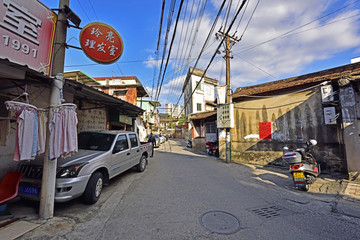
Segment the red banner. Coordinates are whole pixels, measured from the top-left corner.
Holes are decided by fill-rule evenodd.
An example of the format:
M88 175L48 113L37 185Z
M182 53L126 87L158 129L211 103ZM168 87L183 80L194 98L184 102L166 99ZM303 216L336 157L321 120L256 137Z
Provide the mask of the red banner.
M271 132L272 134L271 123L272 122L260 122L259 125L259 138L262 139L272 139Z

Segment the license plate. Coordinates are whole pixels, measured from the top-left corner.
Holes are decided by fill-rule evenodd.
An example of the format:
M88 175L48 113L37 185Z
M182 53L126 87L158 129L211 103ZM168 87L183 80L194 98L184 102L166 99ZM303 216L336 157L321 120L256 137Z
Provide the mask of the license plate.
M26 194L34 195L38 195L38 188L30 186L24 186L20 185L18 189L18 192Z
M304 177L304 173L302 172L293 172L293 177L296 179L303 179Z

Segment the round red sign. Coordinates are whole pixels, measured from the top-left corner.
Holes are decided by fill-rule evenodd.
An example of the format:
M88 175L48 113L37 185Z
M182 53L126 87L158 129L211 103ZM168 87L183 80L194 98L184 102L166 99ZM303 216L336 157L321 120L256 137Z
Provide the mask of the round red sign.
M98 63L107 64L113 63L119 59L123 51L123 42L119 34L115 29L108 25L103 23L95 22L87 25L83 28L80 34L80 43L83 50L87 56Z

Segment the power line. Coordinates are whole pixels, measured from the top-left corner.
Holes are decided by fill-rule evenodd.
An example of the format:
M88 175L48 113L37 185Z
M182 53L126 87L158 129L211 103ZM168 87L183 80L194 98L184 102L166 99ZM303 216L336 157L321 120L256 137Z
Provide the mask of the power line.
M172 21L173 14L175 6L176 0L172 0L170 5L169 12L168 22L167 27L164 44L163 51L163 53L160 67L158 80L156 90L156 94L154 95L157 95L158 90L160 82L161 75L163 64L165 58L166 50L168 42L168 36L169 34Z
M247 24L241 36L240 35L240 40L241 40L246 31L248 27L250 22L251 22L253 16L259 4L260 0L258 0L256 5L253 11Z
M77 0L80 6L87 18L88 18L89 22L91 22L91 21L85 10L80 2L80 0Z
M224 0L220 8L212 26L210 30L206 40L197 58L196 62L194 66L195 69L197 65L200 59L200 58L205 50L209 40L212 35L217 22L221 14L223 8L225 4L226 0ZM178 104L183 94L184 93L182 93L179 98L176 104ZM184 83L184 86L186 86L188 81L187 78ZM219 50L217 49L215 53Z
M158 36L158 40L156 49L155 53L156 55L155 59L156 63L155 62L154 69L153 78L151 91L150 96L151 94L151 100L153 96L154 87L155 85L155 81L157 73L157 63L159 59L159 48L161 40L161 36L162 30L163 19L165 8L165 0L163 0L161 11L160 23Z
M93 6L93 5L90 0L88 0L93 11L98 22L100 22L98 17Z
M170 94L176 90L178 85L180 85L181 81L180 76L185 74L186 69L185 68L194 60L190 60L191 58L192 49L196 40L198 35L199 29L207 2L207 0L204 1L200 0L199 1L198 5L196 1L193 1L188 19L188 21L185 38L186 43L182 45L182 49L180 57L176 57L179 59L179 66L182 66L175 76L176 82L173 84L171 89L169 95L175 97L175 100L177 95L178 94ZM196 10L195 16L193 17L193 21L191 21L192 17L193 10L195 5L198 6ZM192 22L190 33L189 32L189 26L191 22ZM177 66L177 62L173 65ZM186 22L184 19L184 23ZM190 45L190 49L189 51L189 47ZM186 59L185 55L187 55ZM186 65L185 61L187 61ZM195 28L195 33L194 31ZM185 47L186 44L186 49Z
M219 50L224 41L225 37L224 39L223 37L218 46L209 63L204 71L202 76L195 87L190 96L192 96L203 79L207 71L217 54L217 53ZM240 7L236 13L233 19L230 24L228 29L225 34L226 37L229 33L236 19L246 2L246 0L243 0L243 1ZM190 100L192 98L189 98L186 102L186 104L184 101L184 108L183 108L178 116L178 118ZM177 102L176 106L178 104Z
M165 75L169 60L170 57L173 44L173 43L175 39L177 28L178 23L182 8L184 0L181 0L178 12L177 18L175 23L175 27L173 33L172 40L170 45L167 59L164 70L161 82L159 87L159 91L157 93L156 98L158 101L159 96L161 91L162 85Z

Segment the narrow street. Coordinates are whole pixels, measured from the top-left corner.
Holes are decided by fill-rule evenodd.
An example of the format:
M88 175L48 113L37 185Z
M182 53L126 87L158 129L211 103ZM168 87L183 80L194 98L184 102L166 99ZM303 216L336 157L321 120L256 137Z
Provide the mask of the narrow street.
M343 215L336 212L337 195L307 193L293 189L291 178L282 172L268 171L255 167L236 164L226 164L214 157L198 154L191 149L186 148L184 140L170 140L155 150L155 157L149 159L149 164L143 173L138 173L132 170L122 174L105 187L99 202L94 205L85 205L79 200L55 205L55 217L45 222L33 219L41 225L18 239L26 239L172 239L357 239L360 234L360 219ZM36 208L32 208L34 212L27 210L30 216L37 212ZM31 209L30 205L21 203L24 208ZM13 207L12 211L20 211L19 208Z

